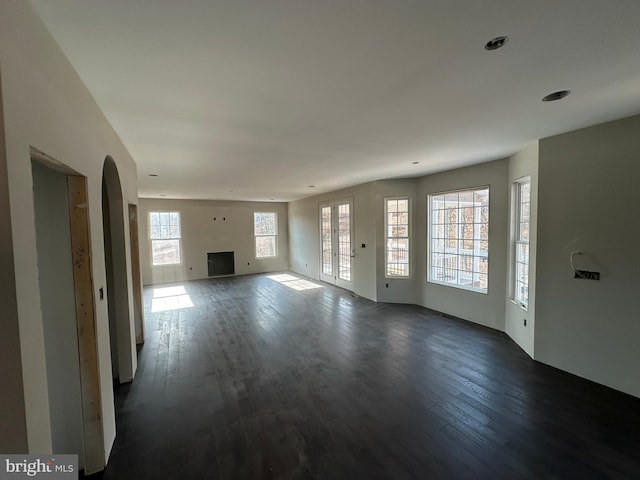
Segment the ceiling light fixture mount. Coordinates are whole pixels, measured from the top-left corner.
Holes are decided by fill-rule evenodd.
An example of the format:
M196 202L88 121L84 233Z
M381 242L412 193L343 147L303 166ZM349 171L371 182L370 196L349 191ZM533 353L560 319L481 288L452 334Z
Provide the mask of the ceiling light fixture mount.
M561 90L549 94L542 98L543 103L544 102L550 102L560 100L568 96L571 92L570 90Z
M148 176L153 177L158 177L158 174L148 174Z
M506 44L508 40L508 36L499 36L492 39L485 44L484 48L489 51L496 50L502 47Z

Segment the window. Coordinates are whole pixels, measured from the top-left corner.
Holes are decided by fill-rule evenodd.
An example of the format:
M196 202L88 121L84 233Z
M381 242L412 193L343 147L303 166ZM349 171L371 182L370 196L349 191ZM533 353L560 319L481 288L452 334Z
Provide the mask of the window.
M322 255L322 274L332 276L333 264L333 244L332 240L333 236L332 231L332 206L321 206L321 233Z
M514 183L514 226L513 245L514 253L513 276L513 300L526 309L528 305L529 260L530 205L530 178L527 178Z
M274 212L254 212L254 229L256 252L256 258L264 258L275 257L277 254L277 214Z
M337 204L338 218L338 278L347 282L351 282L352 258L351 216L351 203L347 202Z
M409 256L409 198L388 198L385 202L386 232L386 276L391 277L410 277Z
M181 252L180 241L181 237L180 216L180 212L149 212L149 237L151 242L152 262L153 266L181 264Z
M489 187L429 195L429 234L428 281L483 293L488 292L488 271L489 261L488 257L489 235Z

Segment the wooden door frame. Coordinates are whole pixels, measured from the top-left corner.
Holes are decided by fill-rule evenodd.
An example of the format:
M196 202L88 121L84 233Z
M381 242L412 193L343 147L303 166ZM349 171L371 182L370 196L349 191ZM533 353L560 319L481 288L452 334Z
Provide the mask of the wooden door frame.
M80 375L82 398L83 438L85 454L85 473L90 474L103 470L106 463L104 451L104 434L102 420L102 404L98 358L95 306L93 287L87 188L87 178L82 176L67 175L73 273L78 334L78 343L80 362Z
M134 310L134 320L136 336L136 344L140 344L144 343L144 319L143 296L139 242L138 210L138 206L134 204L128 204L130 242L132 274L132 286Z

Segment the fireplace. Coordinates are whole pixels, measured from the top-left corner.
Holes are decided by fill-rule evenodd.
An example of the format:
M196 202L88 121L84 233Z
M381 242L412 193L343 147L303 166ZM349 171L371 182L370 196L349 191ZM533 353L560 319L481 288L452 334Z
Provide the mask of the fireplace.
M235 273L234 258L234 251L229 252L217 252L207 253L208 276L212 276L231 275Z

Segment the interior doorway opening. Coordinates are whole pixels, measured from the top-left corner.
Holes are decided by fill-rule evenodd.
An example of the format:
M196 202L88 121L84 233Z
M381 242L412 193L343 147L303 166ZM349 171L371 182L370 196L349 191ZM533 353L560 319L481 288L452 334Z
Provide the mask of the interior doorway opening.
M102 182L102 202L107 296L112 367L113 378L120 383L132 381L135 370L135 332L130 318L129 297L129 278L127 270L124 204L121 182L115 162L111 157L107 157L104 162Z
M52 450L57 453L78 454L79 468L90 474L102 470L106 462L105 458L95 316L95 303L91 267L91 252L86 178L32 148L32 170L36 240L39 275L39 288L44 334Z

